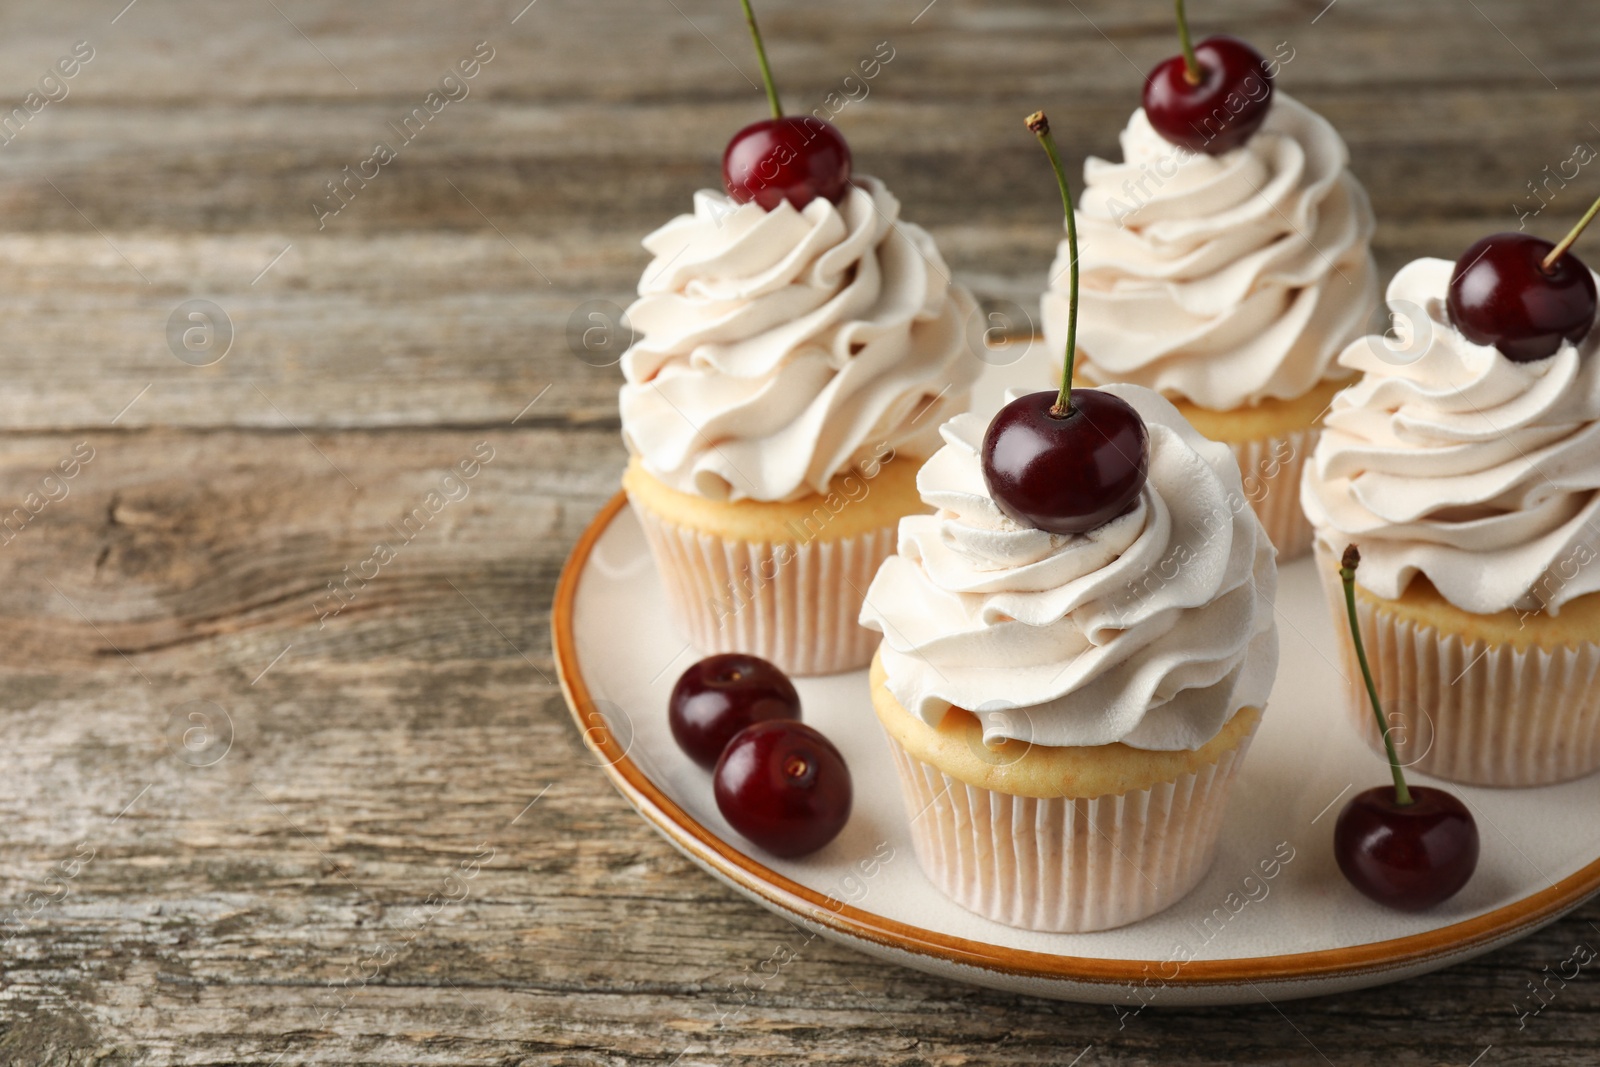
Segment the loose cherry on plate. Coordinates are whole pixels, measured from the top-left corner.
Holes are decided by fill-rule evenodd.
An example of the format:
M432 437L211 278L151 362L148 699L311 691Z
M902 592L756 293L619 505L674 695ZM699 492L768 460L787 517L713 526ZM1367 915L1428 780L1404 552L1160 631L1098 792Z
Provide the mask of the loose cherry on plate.
M850 773L840 752L818 731L800 722L776 720L756 723L742 730L729 742L714 770L714 793L719 810L735 830L769 852L782 857L796 857L817 851L835 838L848 820L853 802Z
M836 127L813 116L784 117L761 38L749 0L741 0L755 46L773 117L747 125L734 135L724 152L722 166L725 189L737 203L755 202L769 211L787 199L798 211L818 196L837 204L850 184L851 156L847 143Z
M1174 0L1182 53L1158 64L1147 77L1143 92L1143 107L1152 126L1168 141L1193 151L1217 155L1242 145L1263 123L1270 108L1273 94L1273 76L1265 59L1247 43L1235 37L1220 35L1207 38L1195 46L1191 41L1182 0Z
M1004 406L987 427L981 451L982 472L990 494L1001 511L1018 522L1060 535L1086 532L1129 511L1136 504L1146 479L1148 464L1148 430L1137 412L1119 397L1093 389L1071 389L1078 300L1078 254L1074 213L1066 178L1044 114L1038 111L1027 119L1028 128L1036 134L1046 150L1059 185L1065 211L1070 256L1068 331L1060 392L1037 392L1020 397Z
M1597 307L1596 287L1590 269L1568 250L1600 208L1599 199L1557 246L1530 234L1511 232L1494 234L1478 241L1458 258L1448 289L1447 304L1452 323L1472 342L1495 347L1510 360L1529 363L1553 355L1564 341L1580 342L1594 324Z
M687 669L675 683L669 702L669 726L680 748L702 767L712 770L732 736L753 723L777 719L800 720L802 711L798 694L789 678L777 666L756 656L738 653L725 653L704 658Z
M1406 911L1422 911L1444 901L1463 888L1475 869L1481 847L1474 819L1463 803L1451 793L1434 787L1408 788L1371 675L1359 629L1355 605L1354 578L1360 554L1352 544L1344 550L1340 571L1352 638L1367 690L1379 723L1393 777L1393 787L1376 787L1355 795L1342 809L1333 832L1335 857L1344 876L1359 891L1380 904Z
M1408 911L1422 911L1454 895L1470 878L1478 860L1479 840L1474 820L1463 803L1446 790L1421 786L1410 789L1411 803L1399 805L1392 788L1384 786L1362 791L1345 804L1335 828L1335 853L1342 873L1361 893L1386 906Z

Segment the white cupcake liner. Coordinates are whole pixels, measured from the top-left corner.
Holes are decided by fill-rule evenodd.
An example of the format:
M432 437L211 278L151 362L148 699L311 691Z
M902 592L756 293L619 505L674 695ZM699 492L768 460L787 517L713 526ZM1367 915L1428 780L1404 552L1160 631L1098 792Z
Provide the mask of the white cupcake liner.
M879 565L895 551L897 523L849 538L773 543L728 539L668 522L634 500L633 504L665 586L672 615L680 631L703 653L744 652L769 660L790 675L818 675L858 669L868 665L882 635L858 625L864 596Z
M1313 530L1301 507L1299 495L1302 471L1319 438L1320 427L1312 427L1285 434L1245 442L1229 443L1242 473L1245 494L1277 550L1280 563L1302 556L1311 549Z
M1549 649L1533 647L1523 650L1478 639L1469 640L1416 624L1358 595L1357 616L1377 692L1387 715L1399 758L1408 770L1463 784L1508 787L1548 785L1581 777L1600 768L1600 647L1593 643ZM1378 753L1384 753L1382 736L1356 660L1335 561L1326 547L1318 545L1317 561L1334 615L1346 685L1346 707L1359 733Z
M1249 746L1250 737L1212 764L1144 790L1088 799L1020 797L966 784L915 758L890 737L919 863L931 882L956 903L988 919L1033 931L1071 933L1105 930L1140 920L1171 906L1201 881L1212 863L1231 784Z

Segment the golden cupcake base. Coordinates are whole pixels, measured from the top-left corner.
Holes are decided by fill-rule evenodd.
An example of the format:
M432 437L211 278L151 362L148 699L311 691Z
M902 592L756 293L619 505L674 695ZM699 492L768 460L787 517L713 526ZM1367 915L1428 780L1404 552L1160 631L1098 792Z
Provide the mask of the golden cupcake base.
M1211 866L1233 780L1262 717L1258 708L1242 708L1202 749L1159 753L1117 744L1088 747L1045 747L1011 740L993 748L985 747L977 717L954 707L936 728L904 709L887 689L880 658L874 657L870 675L872 700L898 772L916 856L929 880L954 902L979 915L1009 925L1042 932L1091 932L1130 924L1173 905L1199 883Z
M1485 616L1466 612L1449 603L1423 575L1417 575L1398 600L1388 600L1356 587L1357 616L1374 681L1402 763L1418 772L1458 783L1505 787L1544 786L1581 777L1600 769L1600 592L1581 597L1564 606L1558 616L1507 611ZM1338 564L1330 548L1319 540L1315 557L1336 629L1346 687L1346 707L1358 731L1377 752L1383 752L1382 738L1348 634L1348 623Z
M652 477L635 458L624 473L623 486L640 523L665 587L677 629L703 654L737 651L761 656L791 675L809 676L859 669L869 662L881 636L858 625L864 596L880 564L895 550L899 518L926 510L915 489L916 461L902 459L835 477L829 492L784 502L714 501L677 491Z

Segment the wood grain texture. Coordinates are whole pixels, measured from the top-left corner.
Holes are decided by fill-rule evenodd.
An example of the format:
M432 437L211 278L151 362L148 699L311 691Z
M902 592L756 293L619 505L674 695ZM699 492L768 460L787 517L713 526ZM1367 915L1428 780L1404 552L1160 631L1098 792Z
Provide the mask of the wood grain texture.
M1600 988L1587 972L1525 1021L1526 993L1581 942L1600 943L1598 904L1508 949L1406 986L1279 1006L1147 1012L1122 1028L1111 1010L1010 997L883 965L802 933L717 886L659 839L590 765L553 684L547 609L565 552L618 482L616 368L585 365L567 347L566 322L584 300L626 302L646 258L637 241L711 182L728 132L762 113L741 17L732 0L471 0L459 4L36 0L0 10L0 115L80 40L96 55L0 152L0 516L13 513L68 456L93 455L0 549L0 683L7 698L0 756L0 1064L1064 1064L1568 1064L1591 1060L1600 1034ZM773 60L792 109L816 107L880 40L896 49L867 98L838 115L862 170L882 175L980 295L1033 306L1059 230L1053 194L1019 116L1048 106L1071 159L1112 152L1144 69L1174 48L1166 3L1105 0L886 0L880 3L762 3ZM1381 218L1376 247L1386 274L1417 254L1449 255L1487 230L1515 228L1528 183L1600 134L1600 2L1232 0L1195 6L1199 33L1227 28L1296 49L1280 83L1340 126ZM321 229L311 204L481 40L496 50L463 100L448 105ZM167 323L178 304L198 297L223 308L235 337L221 361L197 367L174 358ZM327 585L397 538L395 558L335 614ZM399 532L460 461L493 449L461 497ZM1555 234L1576 218L1594 184L1585 174L1529 224Z

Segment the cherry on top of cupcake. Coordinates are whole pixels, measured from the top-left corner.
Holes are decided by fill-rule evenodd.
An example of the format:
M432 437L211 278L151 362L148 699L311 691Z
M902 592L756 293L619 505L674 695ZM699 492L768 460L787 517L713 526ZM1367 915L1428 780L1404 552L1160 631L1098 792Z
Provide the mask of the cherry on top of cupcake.
M1361 558L1354 544L1345 547L1339 570L1353 644L1371 705L1376 715L1391 770L1393 787L1373 787L1354 796L1342 809L1334 829L1335 859L1349 883L1372 900L1398 910L1421 911L1440 903L1459 892L1474 872L1480 851L1479 835L1472 814L1454 794L1436 787L1408 787L1371 674L1362 641L1355 604L1354 577Z
M1027 128L1036 134L1048 156L1062 196L1070 251L1068 328L1060 392L1044 391L1023 395L1005 405L988 426L981 449L982 474L997 508L1015 521L1055 534L1084 533L1123 515L1136 505L1148 472L1148 430L1136 410L1121 398L1095 389L1071 389L1075 350L1079 271L1075 216L1066 177L1044 112L1035 112L1026 119Z
M1265 58L1244 40L1219 34L1192 45L1183 0L1174 0L1181 52L1157 65L1147 76L1143 91L1142 105L1153 128L1170 142L1193 151L1218 156L1245 143L1264 122L1273 100L1273 74Z
M1497 233L1480 239L1458 258L1448 289L1447 305L1452 323L1473 343L1493 346L1514 362L1533 362L1553 355L1564 341L1579 343L1594 325L1597 308L1596 284L1587 265L1567 251L1600 209L1599 198L1558 245L1524 232Z
M722 159L723 182L730 197L740 203L754 202L770 211L786 200L799 211L819 196L837 205L850 185L851 157L847 143L835 126L814 116L792 117L783 114L750 0L741 0L755 47L772 115L739 130L728 143Z

